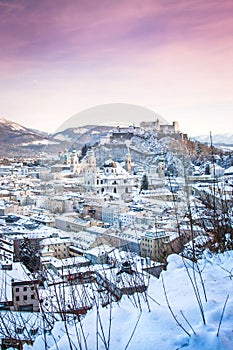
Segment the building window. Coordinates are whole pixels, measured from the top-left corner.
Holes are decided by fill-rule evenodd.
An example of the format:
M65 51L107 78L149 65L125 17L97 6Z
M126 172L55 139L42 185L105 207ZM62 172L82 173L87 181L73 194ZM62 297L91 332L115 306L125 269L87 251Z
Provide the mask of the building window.
M24 295L23 298L23 300L27 300L27 295Z
M19 288L17 286L16 291L17 292L19 292Z
M16 301L19 301L19 296L16 296Z
M31 296L31 299L35 299L35 297L33 293Z
M32 292L34 290L34 286L32 286L31 288Z
M27 291L27 287L23 287L23 291Z

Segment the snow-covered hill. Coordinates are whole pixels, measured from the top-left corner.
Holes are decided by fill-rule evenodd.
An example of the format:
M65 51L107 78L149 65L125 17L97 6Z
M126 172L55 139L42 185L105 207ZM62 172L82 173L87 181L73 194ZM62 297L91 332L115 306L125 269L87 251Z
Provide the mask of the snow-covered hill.
M151 276L147 294L140 294L124 297L119 303L115 302L103 309L100 305L93 308L82 321L82 328L76 320L65 323L57 320L50 335L46 335L46 345L52 350L66 350L71 348L69 344L75 344L76 349L100 350L109 349L147 350L161 349L172 350L178 349L197 350L231 350L233 346L233 281L232 277L233 261L233 252L229 251L222 254L212 256L207 252L197 265L188 260L183 260L181 256L175 255L169 255L167 270L163 271L159 279ZM33 348L25 345L24 349L45 350L44 334L36 338Z
M147 108L137 105L130 104L126 103L109 103L95 106L84 110L78 113L65 121L57 130L57 132L63 131L67 129L81 127L86 124L86 125L90 125L97 124L101 126L108 125L114 126L121 125L119 126L139 125L143 121L149 121L159 119L163 125L169 123L161 116L157 114L153 111Z
M1 134L0 143L0 154L5 156L10 155L21 155L31 153L45 147L47 143L48 139L48 135L39 131L32 130L25 127L17 123L15 123L0 116L0 136Z
M71 128L55 134L50 135L33 129L29 129L19 124L13 122L2 117L0 117L0 156L7 156L11 155L18 156L36 153L42 150L50 153L58 153L59 150L62 151L67 148L70 149L74 147L80 150L84 144L93 144L99 141L101 135L113 128L109 126L90 125L77 128Z
M0 126L2 127L6 127L11 130L13 131L17 131L19 130L24 131L28 130L27 129L19 124L12 122L0 116Z
M93 144L98 141L99 141L101 135L108 132L113 129L111 126L88 125L87 125L86 126L70 128L64 130L56 133L53 135L53 139L68 143L70 148L73 144L81 148L85 143L88 144Z

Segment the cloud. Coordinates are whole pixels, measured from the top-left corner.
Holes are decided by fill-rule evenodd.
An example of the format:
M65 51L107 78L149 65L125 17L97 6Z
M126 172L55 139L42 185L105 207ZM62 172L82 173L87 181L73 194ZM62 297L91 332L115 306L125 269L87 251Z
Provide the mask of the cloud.
M175 41L198 40L203 43L224 37L229 39L231 24L230 19L229 2L223 2L219 3L211 0L204 3L197 1L134 1L106 1L73 1L66 2L59 0L55 1L21 1L13 2L17 7L12 7L9 12L8 8L2 11L0 29L1 34L0 43L3 49L2 55L13 61L17 59L22 61L26 58L33 63L37 64L40 59L50 62L57 61L69 61L70 57L87 59L101 55L102 50L108 55L112 53L119 56L123 49L130 54L131 50L136 51L141 48L147 50Z
M42 0L20 0L4 1L0 0L0 67L1 79L0 88L4 93L4 103L0 105L6 112L8 107L11 113L21 113L30 119L34 110L43 108L42 115L48 110L51 115L58 116L74 114L79 110L99 103L118 102L138 103L155 109L159 106L161 115L163 110L186 107L195 109L194 105L212 104L218 103L222 105L230 102L232 94L232 74L233 46L232 36L233 28L232 15L233 5L232 1L206 0L176 0L100 0L58 0L54 1ZM12 106L12 95L17 103ZM32 82L38 80L39 84Z

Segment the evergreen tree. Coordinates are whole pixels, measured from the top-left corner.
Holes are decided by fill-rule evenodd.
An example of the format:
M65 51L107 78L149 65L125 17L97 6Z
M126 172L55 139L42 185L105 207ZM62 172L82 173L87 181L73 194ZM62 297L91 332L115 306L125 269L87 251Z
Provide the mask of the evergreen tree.
M210 165L211 164L207 163L205 169L205 173L206 175L210 175Z
M86 155L88 148L89 147L85 144L82 148L81 153L82 158Z
M26 237L23 237L25 238L21 241L19 249L20 249L20 259L23 263L28 269L29 271L34 272L38 270L39 266L40 259L39 256L39 244L37 241L33 240L33 241Z
M148 178L146 174L144 174L142 178L141 187L140 191L144 190L148 190L149 186Z

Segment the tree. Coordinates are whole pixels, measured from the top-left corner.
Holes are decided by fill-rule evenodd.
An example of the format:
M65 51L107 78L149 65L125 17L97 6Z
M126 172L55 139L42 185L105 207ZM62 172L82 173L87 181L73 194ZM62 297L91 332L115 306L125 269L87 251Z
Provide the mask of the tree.
M148 190L149 186L148 178L146 174L144 174L142 178L141 187L140 191L144 190Z
M210 165L211 164L207 163L205 169L205 173L206 175L210 175Z
M19 249L20 249L20 259L23 263L28 269L29 271L34 272L38 270L39 266L40 259L39 256L39 245L38 241L34 240L30 240L29 238L25 237L23 237L25 238L21 241Z
M89 147L85 144L82 148L81 153L82 158L86 155L88 148Z

